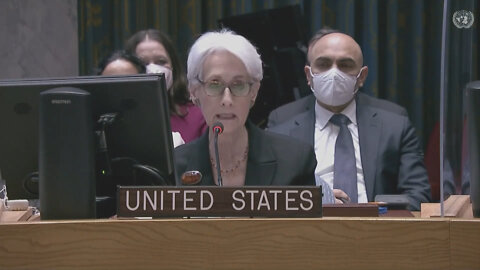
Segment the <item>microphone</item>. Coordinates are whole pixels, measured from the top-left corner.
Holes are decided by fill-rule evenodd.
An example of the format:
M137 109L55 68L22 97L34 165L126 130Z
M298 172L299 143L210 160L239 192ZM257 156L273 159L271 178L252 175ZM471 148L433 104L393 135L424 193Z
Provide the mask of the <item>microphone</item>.
M214 144L215 154L215 158L217 173L218 182L218 186L223 186L223 180L222 182L220 163L218 149L218 135L222 133L224 128L223 124L220 122L216 122L215 124L214 122L212 129L214 133Z
M224 127L222 123L221 122L218 122L214 123L214 124L212 128L213 132L216 133L215 135L221 134L223 131Z

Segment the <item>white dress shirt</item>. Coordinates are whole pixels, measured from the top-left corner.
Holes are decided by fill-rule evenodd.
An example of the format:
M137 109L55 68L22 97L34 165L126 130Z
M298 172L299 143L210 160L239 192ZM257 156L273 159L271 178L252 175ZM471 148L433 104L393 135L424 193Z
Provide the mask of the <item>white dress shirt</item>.
M178 132L173 132L172 130L172 134L173 144L174 148L175 148L180 145L185 144L185 142L180 133Z
M316 179L320 178L328 184L333 190L335 144L339 131L339 127L329 121L333 113L320 106L318 103L315 103L315 124L314 145L317 162L317 166L315 171ZM360 149L358 132L358 128L356 116L356 104L354 100L341 112L352 121L348 124L348 128L352 136L355 154L357 177L358 203L364 203L368 202L360 153Z

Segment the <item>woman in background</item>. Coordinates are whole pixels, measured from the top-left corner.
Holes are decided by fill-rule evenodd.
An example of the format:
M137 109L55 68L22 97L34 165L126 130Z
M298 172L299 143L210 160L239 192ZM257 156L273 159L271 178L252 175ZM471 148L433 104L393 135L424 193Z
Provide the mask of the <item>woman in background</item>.
M203 134L206 128L206 124L199 108L190 102L189 95L186 85L185 73L170 39L165 34L158 30L152 29L140 31L133 35L126 43L125 47L128 53L135 55L143 61L146 65L147 73L164 73L165 75L168 94L169 99L171 127L173 131L179 132L185 141L189 142Z
M313 147L307 144L285 136L262 130L247 120L250 108L254 105L263 75L261 59L253 45L244 37L227 30L216 32L210 32L203 35L192 46L188 58L188 73L189 91L194 103L199 106L209 127L213 127L218 122L223 123L223 132L218 135L218 148L220 164L220 172L224 186L265 185L315 185L314 172L316 165L316 160ZM175 149L175 161L177 176L177 184L219 185L218 165L214 153L214 133L207 132L198 139ZM186 176L195 171L200 172L202 176L200 182L187 182L191 177L182 178L184 172Z
M145 73L146 69L143 63L140 59L135 56L128 53L122 50L118 50L111 53L101 61L95 73L98 75L129 75L134 74Z

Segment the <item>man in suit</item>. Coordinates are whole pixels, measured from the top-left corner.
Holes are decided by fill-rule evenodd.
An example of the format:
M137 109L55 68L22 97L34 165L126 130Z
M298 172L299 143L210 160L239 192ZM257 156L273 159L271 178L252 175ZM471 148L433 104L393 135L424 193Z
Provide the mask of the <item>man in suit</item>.
M409 201L409 210L420 210L420 203L430 201L430 188L426 171L423 162L423 155L414 129L409 120L405 109L393 103L368 96L357 91L365 81L368 74L368 67L363 65L363 56L360 46L349 36L338 32L333 31L314 35L309 44L307 58L308 62L304 70L313 94L274 110L269 117L268 130L294 137L314 145L317 161L316 176L329 184L333 189L337 202L356 202L360 203L374 200L377 194L405 194ZM343 176L347 170L351 172L348 177ZM337 143L337 138L342 141Z

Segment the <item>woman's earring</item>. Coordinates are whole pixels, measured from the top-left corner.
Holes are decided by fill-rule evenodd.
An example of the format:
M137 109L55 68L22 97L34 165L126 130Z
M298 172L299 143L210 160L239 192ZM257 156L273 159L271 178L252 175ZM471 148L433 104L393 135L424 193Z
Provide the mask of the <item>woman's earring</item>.
M197 106L199 106L198 98L192 96L191 99L192 103Z

